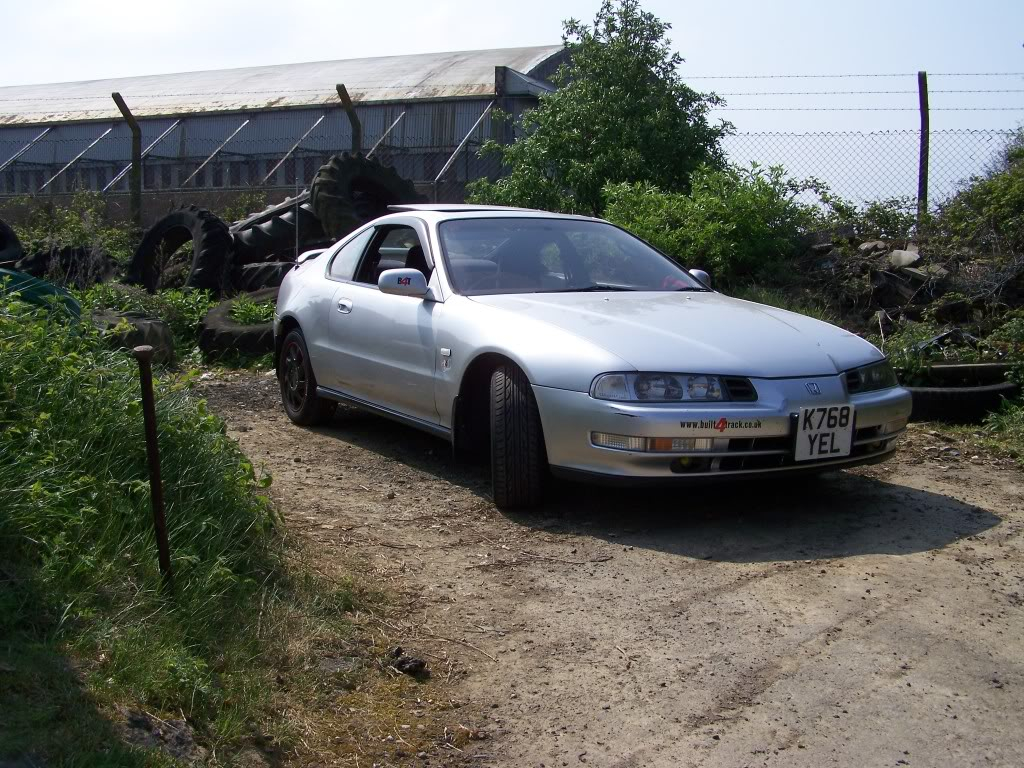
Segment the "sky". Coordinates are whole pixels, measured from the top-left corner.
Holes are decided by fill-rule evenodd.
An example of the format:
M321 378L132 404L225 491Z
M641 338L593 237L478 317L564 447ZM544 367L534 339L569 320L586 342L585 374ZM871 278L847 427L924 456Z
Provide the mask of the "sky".
M666 0L642 0L644 8L670 24L671 45L686 59L679 72L692 88L720 93L728 104L712 118L730 120L737 132L868 132L912 130L919 128L917 71L928 71L932 129L1013 129L1024 122L1024 0ZM6 33L0 52L0 86L411 53L554 44L560 43L563 19L593 20L601 0L518 0L504 3L463 0L389 0L385 3L345 0L177 0L172 4L143 0L0 0L0 21ZM782 146L763 136L748 148L738 136L725 145L732 159L744 163L755 157L781 163L798 175L816 175L820 168L842 163L843 176L853 180L862 162L856 139L840 145L828 139ZM934 136L933 177L940 162L951 163L943 172L951 184L982 169L1004 138ZM862 150L873 163L872 178L879 179L878 167L908 166L887 189L907 192L916 177L916 136L906 133L887 148L876 141ZM952 73L996 73L978 77Z
M742 130L870 130L918 127L916 71L930 71L932 129L968 127L1013 127L1024 121L1024 93L938 93L942 90L1024 90L1024 77L943 77L936 73L1024 73L1024 3L1020 0L856 0L723 0L716 2L645 0L643 7L670 24L672 45L686 60L679 71L694 88L722 93L730 108L719 113ZM600 0L519 0L502 3L461 0L388 0L387 4L346 0L204 0L178 0L172 4L141 0L0 0L0 16L7 31L0 53L0 86L408 53L559 43L564 18L593 19ZM714 79L707 76L768 75L887 74L906 73L901 77ZM791 96L746 96L752 92L876 91L880 89L910 93ZM905 108L894 112L800 111L808 108L867 107ZM942 111L951 107L1022 107L1021 111ZM798 111L759 111L787 107Z

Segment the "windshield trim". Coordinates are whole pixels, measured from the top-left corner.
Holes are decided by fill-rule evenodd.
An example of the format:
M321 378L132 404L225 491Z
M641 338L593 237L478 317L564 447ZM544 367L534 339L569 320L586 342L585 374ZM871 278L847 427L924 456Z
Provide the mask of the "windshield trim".
M524 295L534 293L566 293L566 291L514 291L502 290L465 292L458 286L442 233L442 227L451 222L495 220L518 221L564 221L578 223L585 222L590 224L610 227L643 244L685 275L686 279L693 281L695 290L713 292L713 289L704 286L678 262L642 238L626 229L607 220L552 214L533 216L511 216L503 215L462 217L458 216L449 217L437 222L436 227L438 251L443 265L448 284L454 293L461 296ZM666 293L679 292L679 288L650 289L636 288L630 290L634 292L647 292ZM608 291L622 292L621 288Z

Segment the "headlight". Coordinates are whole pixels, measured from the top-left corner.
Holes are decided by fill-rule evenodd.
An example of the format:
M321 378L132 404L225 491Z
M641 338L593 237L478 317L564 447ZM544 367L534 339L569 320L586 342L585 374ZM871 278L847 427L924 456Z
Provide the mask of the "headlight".
M850 393L858 393L874 391L898 386L898 379L891 365L887 359L879 362L846 372L846 378L847 388Z
M721 401L729 399L722 384L720 377L714 375L679 373L655 373L615 373L603 374L595 379L591 388L591 394L594 398L606 400L650 402Z

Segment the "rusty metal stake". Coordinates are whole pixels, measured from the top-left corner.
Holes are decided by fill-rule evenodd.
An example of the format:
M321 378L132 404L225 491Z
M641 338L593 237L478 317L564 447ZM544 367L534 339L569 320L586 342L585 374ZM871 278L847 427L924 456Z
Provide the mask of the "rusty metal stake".
M150 477L151 502L158 552L160 569L163 577L164 588L169 591L173 585L173 574L170 559L169 544L165 517L156 422L155 403L153 391L151 363L154 351L152 346L142 345L134 348L133 353L139 364L142 399Z

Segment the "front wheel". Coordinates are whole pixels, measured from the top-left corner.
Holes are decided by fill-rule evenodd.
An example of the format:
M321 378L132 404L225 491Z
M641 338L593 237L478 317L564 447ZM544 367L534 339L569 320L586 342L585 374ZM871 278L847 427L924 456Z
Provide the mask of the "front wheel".
M278 371L282 400L286 413L294 423L304 426L321 424L332 418L337 404L316 395L317 386L302 333L296 328L287 334L283 342Z
M505 364L496 369L491 376L490 389L491 464L494 501L499 508L525 508L537 506L540 502L546 463L540 417L530 384L524 373L515 365Z

